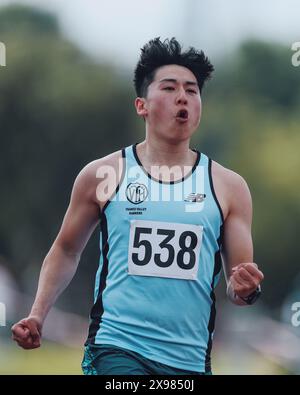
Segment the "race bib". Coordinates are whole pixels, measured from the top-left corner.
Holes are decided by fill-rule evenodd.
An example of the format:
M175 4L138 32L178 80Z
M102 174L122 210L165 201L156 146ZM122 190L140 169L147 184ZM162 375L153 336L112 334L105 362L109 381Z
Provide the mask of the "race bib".
M130 232L128 254L128 273L131 275L152 276L192 280L196 280L198 271L200 250L202 241L203 226L199 225L139 220L132 220L130 226Z

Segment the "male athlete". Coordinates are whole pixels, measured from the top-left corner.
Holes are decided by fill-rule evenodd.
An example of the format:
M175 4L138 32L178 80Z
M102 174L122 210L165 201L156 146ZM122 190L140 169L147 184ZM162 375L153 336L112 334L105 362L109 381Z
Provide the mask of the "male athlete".
M99 266L96 277L94 305L91 312L91 320L82 367L84 373L102 375L211 374L210 357L215 319L215 300L214 289L218 281L223 260L228 296L233 303L243 306L253 304L260 294L260 284L264 276L253 261L251 230L252 210L250 193L246 183L241 176L213 161L204 154L190 148L190 140L199 125L201 116L201 94L204 82L211 77L213 67L203 53L191 48L184 53L176 39L162 41L158 37L144 45L135 71L136 111L145 121L145 140L90 163L79 174L75 181L69 206L58 235L45 259L41 270L37 294L29 316L12 326L13 338L24 350L40 347L44 320L59 295L68 285L76 271L83 250L100 219L100 234L101 250Z

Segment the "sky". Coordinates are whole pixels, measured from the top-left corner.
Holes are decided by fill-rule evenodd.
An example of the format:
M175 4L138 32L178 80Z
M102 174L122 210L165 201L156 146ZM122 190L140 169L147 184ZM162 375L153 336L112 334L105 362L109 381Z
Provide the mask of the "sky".
M100 60L109 61L126 68L132 68L136 63L140 48L150 39L159 36L163 38L175 36L185 47L194 46L204 50L212 60L220 56L225 56L241 42L248 38L257 38L267 41L277 41L291 47L292 43L300 40L300 30L299 26L300 0L252 0L248 2L240 0L115 0L52 0L48 3L44 0L19 0L18 3L38 6L40 8L54 12L58 17L63 33L88 53ZM12 4L17 2L10 0L0 0L0 5Z

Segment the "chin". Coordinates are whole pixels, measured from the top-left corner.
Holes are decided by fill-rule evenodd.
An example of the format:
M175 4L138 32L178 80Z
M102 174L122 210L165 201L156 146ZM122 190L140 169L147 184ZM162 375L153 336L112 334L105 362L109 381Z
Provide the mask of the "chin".
M176 136L180 137L189 138L195 133L195 129L191 129L188 125L182 125L181 127L177 128L176 133L173 133L177 135Z

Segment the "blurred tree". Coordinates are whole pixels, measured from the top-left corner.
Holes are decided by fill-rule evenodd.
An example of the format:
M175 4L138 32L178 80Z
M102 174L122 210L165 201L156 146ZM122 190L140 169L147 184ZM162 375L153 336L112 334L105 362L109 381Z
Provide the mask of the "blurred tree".
M0 82L1 184L6 186L1 191L0 203L2 208L0 229L1 241L1 253L4 253L21 285L33 294L36 288L38 271L43 259L58 231L68 203L73 182L80 169L90 161L123 147L132 141L132 99L128 86L122 81L108 64L96 64L60 35L56 21L52 15L26 7L13 6L2 9L0 13L1 39L6 43L8 60L7 67L1 69ZM85 295L89 293L91 303L94 273L97 263L98 244L96 235L84 254L74 286L61 300L60 304L71 305L77 293L75 309L88 307Z
M46 13L37 9L30 8L25 6L15 4L8 7L3 8L0 15L0 34L8 34L6 33L15 34L16 31L18 35L19 34L23 33L27 35L30 33L32 35L39 34L37 35L46 34L55 35L59 35L59 26L57 21L55 17L51 14Z

